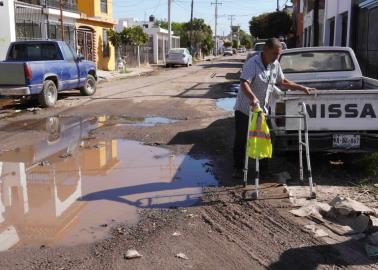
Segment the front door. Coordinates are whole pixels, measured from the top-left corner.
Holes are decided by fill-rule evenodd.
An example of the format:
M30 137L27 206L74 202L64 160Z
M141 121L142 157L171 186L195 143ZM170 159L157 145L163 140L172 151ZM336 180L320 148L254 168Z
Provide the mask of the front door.
M79 52L83 55L85 60L95 61L94 55L93 52L93 39L94 35L93 31L85 29L79 28L77 31L77 36L78 48Z

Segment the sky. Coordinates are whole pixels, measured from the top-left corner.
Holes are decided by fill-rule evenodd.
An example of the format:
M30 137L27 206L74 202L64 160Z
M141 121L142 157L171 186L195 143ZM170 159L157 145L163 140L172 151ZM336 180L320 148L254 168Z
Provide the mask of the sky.
M231 20L229 19L229 15L235 15L233 21L233 25L240 25L241 29L249 33L249 21L252 17L262 13L275 11L277 6L277 0L217 0L222 4L218 6L218 35L226 35L230 33ZM113 17L117 19L122 18L127 18L132 17L138 20L148 20L150 15L154 15L156 19L167 19L168 15L168 0L111 0L113 3ZM210 25L214 32L215 22L215 6L210 4L216 2L216 0L194 0L194 18L204 18L206 23ZM191 0L172 0L172 21L179 22L186 22L190 20L191 6ZM279 0L281 9L286 2L290 5L290 1L284 0Z

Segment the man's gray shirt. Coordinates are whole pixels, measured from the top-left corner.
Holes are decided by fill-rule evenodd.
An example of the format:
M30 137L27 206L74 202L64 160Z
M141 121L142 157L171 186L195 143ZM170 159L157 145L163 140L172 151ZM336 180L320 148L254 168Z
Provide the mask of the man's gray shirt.
M265 104L268 100L267 92L269 84L273 85L280 82L284 79L284 75L281 68L280 64L277 60L273 63L265 67L262 60L262 53L260 53L247 60L243 67L243 70L240 79L246 80L250 83L252 91L260 102L260 106L265 106ZM244 93L241 89L239 89L234 109L242 112L247 115L249 115L250 105L251 107L251 101Z

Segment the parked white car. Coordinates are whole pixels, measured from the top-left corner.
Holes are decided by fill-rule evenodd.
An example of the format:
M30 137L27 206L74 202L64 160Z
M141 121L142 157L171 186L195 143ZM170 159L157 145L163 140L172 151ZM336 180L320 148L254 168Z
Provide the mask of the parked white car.
M184 48L174 48L169 51L166 57L166 67L168 67L176 65L184 65L188 67L193 64L192 56L188 50L189 49Z
M223 56L228 56L226 55L232 56L233 54L233 49L230 47L228 47L224 49Z

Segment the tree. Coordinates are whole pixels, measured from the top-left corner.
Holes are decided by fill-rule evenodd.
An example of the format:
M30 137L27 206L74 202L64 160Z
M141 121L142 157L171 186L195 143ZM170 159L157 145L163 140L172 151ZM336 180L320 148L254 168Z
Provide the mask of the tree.
M232 46L232 42L228 41L225 41L224 43L224 47L231 47Z
M241 45L247 48L248 49L250 49L252 46L252 36L245 32L246 31L240 30L239 34L240 36L240 45Z
M278 11L280 12L266 13L262 14L256 17L252 17L250 21L250 31L251 35L257 38L270 38L275 37L286 36L290 31L292 24L292 20L291 16L287 13L283 11Z
M132 26L134 27L124 28L123 31L122 31L126 39L130 45L137 46L138 62L138 67L140 67L140 46L146 44L148 40L148 35L146 34L141 26Z
M194 18L191 26L191 22L185 23L183 27L189 42L192 45L191 50L192 54L197 54L202 51L206 56L211 52L214 46L213 37L213 33L210 26L205 23L203 19ZM190 41L188 37L192 38ZM192 34L190 35L191 30Z
M238 44L239 45L237 40L233 40L232 43L232 47L234 48L238 48Z
M120 50L119 52L121 45L122 47L122 38L120 34L113 29L111 29L107 31L108 38L109 40L116 49L118 56L120 55Z
M138 56L137 54L138 60L138 65L140 68L140 46L145 44L148 40L148 35L144 32L142 27L140 26L134 26L132 27L124 28L121 32L117 32L112 29L108 30L108 34L110 42L117 48L119 48L123 45L128 45L137 46Z
M174 34L180 37L181 47L186 47L190 50L193 55L197 55L201 51L205 54L209 54L212 50L214 45L213 38L213 34L210 26L205 23L203 19L194 18L192 22L178 23L180 22L172 22L172 30ZM168 30L168 22L163 20L157 20L154 25Z

